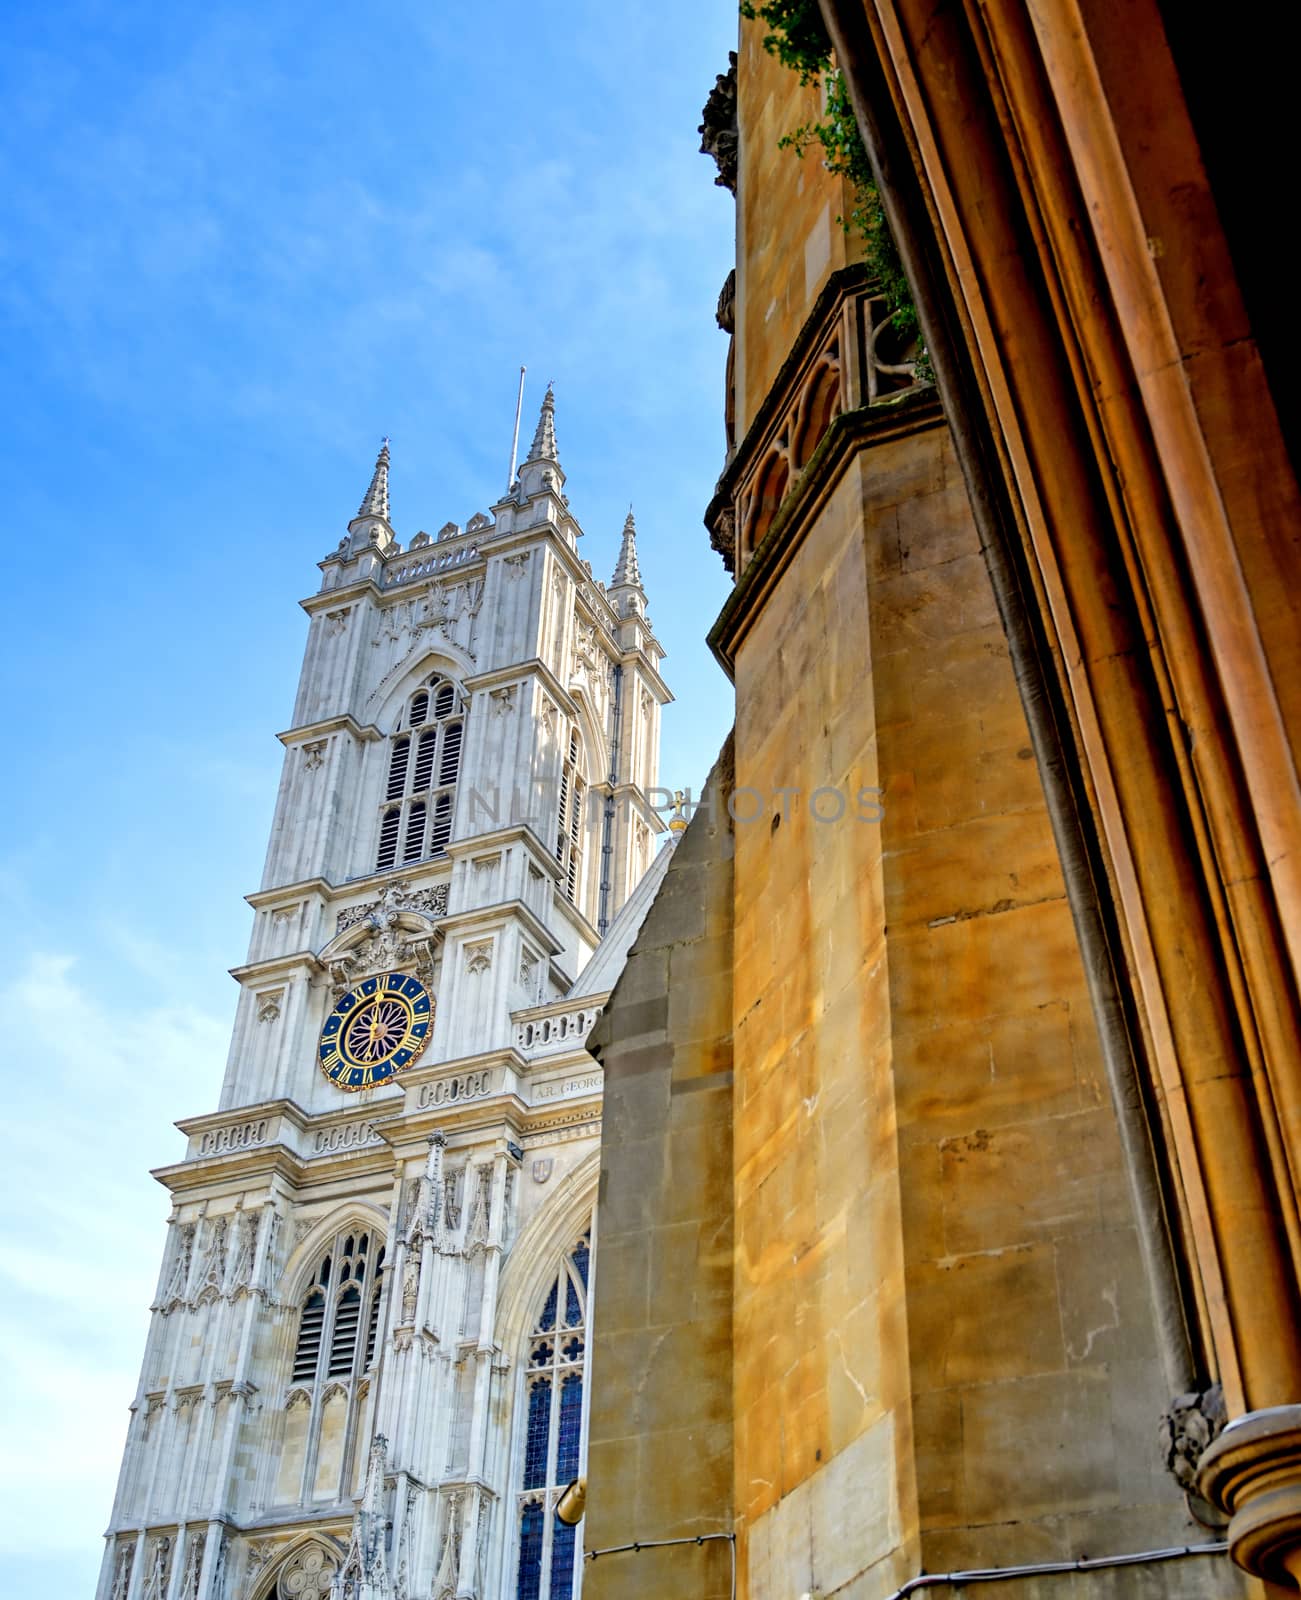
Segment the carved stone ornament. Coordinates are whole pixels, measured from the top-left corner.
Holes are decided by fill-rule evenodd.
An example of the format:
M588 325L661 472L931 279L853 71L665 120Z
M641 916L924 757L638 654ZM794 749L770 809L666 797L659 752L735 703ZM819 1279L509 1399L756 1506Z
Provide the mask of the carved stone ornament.
M185 1562L181 1585L177 1600L199 1600L200 1584L205 1543L205 1534L201 1532L192 1532L187 1535L185 1546Z
M311 1543L294 1552L285 1563L278 1576L276 1592L279 1600L329 1600L337 1566L335 1556L322 1545Z
M150 1541L146 1557L146 1573L141 1600L166 1600L170 1575L172 1542L169 1536L158 1536Z
M278 908L272 913L272 923L277 926L284 926L295 918L301 908L299 902Z
M498 715L503 715L514 711L517 691L517 685L505 685L489 691L493 712Z
M1188 1497L1191 1511L1207 1526L1223 1526L1226 1520L1200 1497L1197 1487L1197 1478L1203 1455L1225 1426L1227 1414L1222 1390L1218 1384L1203 1392L1193 1391L1177 1396L1160 1419L1159 1439L1163 1463Z
M461 526L450 520L440 528L437 535L439 541L459 536L462 531Z
M492 967L493 942L490 940L469 944L465 948L465 965L468 972L475 975L488 971Z
M713 157L719 169L714 183L727 189L735 196L738 166L737 75L737 54L729 51L729 68L725 74L719 74L702 112L703 120L697 131L701 134L700 152Z
M493 527L493 519L487 513L479 512L471 516L467 522L465 532L472 534L485 531Z
M716 320L721 330L730 335L735 331L736 272L734 267L729 273L720 292L716 309Z
M401 880L387 885L377 900L341 911L336 918L336 935L382 912L416 911L433 920L446 916L449 886L445 883L412 892L407 881Z
M722 557L725 568L730 573L735 572L735 538L736 520L734 507L728 503L718 511L709 529L711 547Z
M507 578L517 580L523 576L530 560L530 551L523 551L506 556L503 562Z
M330 636L339 636L345 631L352 607L347 607L326 614L326 633Z
M281 988L260 993L257 997L257 1018L260 1023L272 1023L280 1019L282 1003L285 991Z
M532 1163L531 1170L533 1181L538 1184L545 1184L552 1174L554 1163L554 1158L537 1158Z
M326 740L320 740L306 744L302 747L303 755L303 764L306 770L317 770L323 765L326 746Z
M116 1549L112 1587L110 1593L110 1600L127 1600L128 1595L135 1548L133 1539L120 1541Z

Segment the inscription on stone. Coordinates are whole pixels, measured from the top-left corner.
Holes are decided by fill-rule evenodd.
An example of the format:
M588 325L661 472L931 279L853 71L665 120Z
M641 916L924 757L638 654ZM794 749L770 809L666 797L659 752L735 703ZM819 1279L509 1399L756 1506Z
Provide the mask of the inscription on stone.
M579 1078L571 1079L561 1083L547 1083L538 1086L534 1094L534 1100L539 1101L572 1096L600 1088L602 1081L600 1075L592 1075Z

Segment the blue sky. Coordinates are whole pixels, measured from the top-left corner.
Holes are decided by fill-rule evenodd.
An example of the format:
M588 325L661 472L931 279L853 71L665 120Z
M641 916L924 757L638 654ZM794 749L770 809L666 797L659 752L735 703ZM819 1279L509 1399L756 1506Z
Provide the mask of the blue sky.
M8 1444L0 1456L0 1596L91 1594L162 1241L166 1197L146 1172L181 1153L171 1120L214 1106L250 917L241 895L257 887L306 624L297 607L362 496L381 434L392 435L394 520L403 539L484 507L504 489L518 364L528 364L525 439L547 379L555 380L560 451L596 575L609 577L628 501L636 505L643 570L676 704L665 719L665 780L698 788L730 722L730 690L702 643L727 587L699 519L722 463L723 340L712 311L732 256L732 203L697 150L700 107L736 36L731 3L406 5L56 3L5 9L1 29L0 395L10 598L2 680L12 719L0 863L9 1111L7 1228L0 1246L0 1366Z

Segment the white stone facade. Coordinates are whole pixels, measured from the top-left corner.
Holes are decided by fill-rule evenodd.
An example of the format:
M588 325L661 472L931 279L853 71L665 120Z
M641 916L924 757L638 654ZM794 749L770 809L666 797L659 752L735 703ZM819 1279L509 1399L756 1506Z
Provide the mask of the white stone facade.
M387 445L362 506L308 602L309 635L261 890L250 896L254 924L219 1110L184 1121L185 1159L156 1173L175 1201L96 1600L504 1600L521 1592L568 1600L582 1582L572 1550L558 1544L550 1509L574 1456L582 1380L601 1107L600 1074L582 1048L662 871L647 792L656 782L663 685L629 521L614 581L607 591L577 554L581 530L567 507L548 391L532 449L509 496L486 513L400 548L389 519ZM436 1003L432 1031L409 1066L389 1082L347 1093L319 1069L318 1035L339 997L374 973L417 977ZM519 1584L521 1520L531 1578Z

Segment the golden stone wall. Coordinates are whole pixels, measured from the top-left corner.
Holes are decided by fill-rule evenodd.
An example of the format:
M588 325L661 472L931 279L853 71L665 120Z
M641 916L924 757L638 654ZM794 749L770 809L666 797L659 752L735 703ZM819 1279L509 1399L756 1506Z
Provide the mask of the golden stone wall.
M730 739L704 793L704 804L679 842L611 1000L588 1043L604 1067L603 1140L594 1291L595 1300L585 1550L731 1531L732 1425L731 985L732 957L732 835L724 799L732 784ZM631 1596L689 1594L702 1600L728 1600L731 1553L722 1539L597 1557L584 1571L585 1600L624 1600Z
M1003 625L952 441L932 390L886 395L869 384L871 320L834 219L847 208L839 182L776 144L817 105L744 25L740 52L736 400L740 440L708 515L716 539L731 506L739 579L710 640L736 685L730 1008L712 987L708 1004L731 1064L726 1182L709 1147L710 1196L731 1225L731 1349L683 1356L672 1413L696 1394L712 1423L727 1385L729 1488L713 1472L690 1481L696 1525L736 1529L740 1594L761 1600L830 1595L882 1600L919 1572L1056 1562L1212 1543L1162 1463L1157 1427L1170 1399L1139 1222L1057 848ZM598 1279L590 1493L608 1496L585 1534L589 1549L637 1516L637 1539L690 1528L684 1501L647 1500L647 1485L673 1482L685 1459L667 1423L611 1427L636 1373L602 1354L661 1265L653 1212L635 1210L681 1147L667 1124L652 1125L651 1150L628 1161L630 1127L607 1112L600 1229L619 1224L616 1276ZM1221 1554L989 1584L991 1597L1239 1595L1248 1583ZM745 496L783 435L832 329L842 389L820 439L787 451L792 469L778 505L747 516ZM637 1036L654 996L630 970L601 1024L603 1041ZM651 1574L641 1558L599 1580L600 1597L670 1593L669 1568ZM648 1072L673 1072L672 967L665 985ZM604 1041L609 1109L627 1071ZM718 1292L712 1260L678 1296Z

